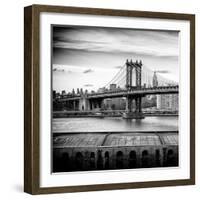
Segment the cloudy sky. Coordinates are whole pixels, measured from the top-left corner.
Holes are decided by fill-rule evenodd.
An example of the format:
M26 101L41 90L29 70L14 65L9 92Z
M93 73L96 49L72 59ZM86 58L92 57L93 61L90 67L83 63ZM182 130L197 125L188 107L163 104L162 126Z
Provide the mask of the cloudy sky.
M178 32L172 31L155 31L145 30L125 29L113 28L91 27L77 27L79 26L69 27L53 27L53 32L52 36L53 42L52 68L53 72L53 89L57 91L61 91L63 90L70 91L74 88L81 88L91 90L95 90L107 84L117 72L125 63L127 59L138 60L142 60L144 67L154 71L162 71L161 76L168 79L178 82L178 61L179 55L178 36Z

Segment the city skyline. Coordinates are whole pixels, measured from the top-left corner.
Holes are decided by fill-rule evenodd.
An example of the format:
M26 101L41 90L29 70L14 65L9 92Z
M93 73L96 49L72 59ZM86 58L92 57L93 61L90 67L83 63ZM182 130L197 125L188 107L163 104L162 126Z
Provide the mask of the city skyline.
M142 60L144 64L144 67L148 68L153 71L163 71L162 75L164 78L178 82L179 78L178 59L179 55L178 44L178 32L174 31L157 31L141 30L127 29L109 28L87 27L53 27L53 57L52 61L53 79L53 90L60 92L64 90L71 92L73 88L83 88L83 90L96 90L102 87L109 82L125 63L127 59L133 59Z

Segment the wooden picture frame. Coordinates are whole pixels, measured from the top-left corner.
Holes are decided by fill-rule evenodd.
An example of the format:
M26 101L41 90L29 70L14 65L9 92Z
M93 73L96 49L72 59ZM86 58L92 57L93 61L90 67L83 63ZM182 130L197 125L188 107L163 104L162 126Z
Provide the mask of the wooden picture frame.
M167 186L188 185L195 184L195 16L191 14L165 13L157 12L122 10L101 9L95 8L64 7L62 6L37 5L34 5L25 7L24 12L24 191L31 194L44 194L53 193L76 192L107 190L119 189L142 188ZM190 131L189 135L190 139L190 153L189 151L190 158L189 163L190 169L189 178L169 180L151 181L99 184L70 186L42 187L40 185L40 157L41 159L40 152L41 145L40 134L40 111L41 107L40 102L40 44L41 40L40 35L40 14L43 13L55 13L64 14L68 13L73 14L97 16L105 16L135 18L176 20L189 22L190 26L190 65L190 117L189 115L190 123Z

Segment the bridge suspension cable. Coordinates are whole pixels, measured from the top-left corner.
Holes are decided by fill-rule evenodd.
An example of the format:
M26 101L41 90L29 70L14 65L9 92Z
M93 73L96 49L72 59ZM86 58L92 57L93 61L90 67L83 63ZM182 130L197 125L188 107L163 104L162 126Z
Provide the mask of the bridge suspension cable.
M154 71L149 69L149 68L144 65L141 67L143 67L142 70L142 85L146 84L147 86L151 85L152 87L153 81L153 77L155 72L156 72L157 82L158 80L158 86L174 85L178 85L177 84L176 82L163 77L163 76L159 74L159 71Z
M116 83L119 78L121 77L125 70L125 63L121 68L116 74L104 87L108 87L111 83L112 84Z
M104 87L107 88L111 85L109 84L116 84L116 86L121 88L125 88L126 84L126 78L127 74L126 69L126 64L124 64L121 68L115 75ZM153 86L153 80L154 72L157 72L155 71L151 70L146 66L143 63L141 73L141 84L142 86L151 87ZM158 86L174 85L178 85L175 82L163 77L163 76L157 73L156 73L158 84ZM135 86L136 82L136 72L135 70L139 70L140 69L136 68L132 72L132 85ZM158 72L160 71L156 71Z
M123 73L117 82L115 83L118 87L123 88L125 87L126 83L126 72L125 69Z

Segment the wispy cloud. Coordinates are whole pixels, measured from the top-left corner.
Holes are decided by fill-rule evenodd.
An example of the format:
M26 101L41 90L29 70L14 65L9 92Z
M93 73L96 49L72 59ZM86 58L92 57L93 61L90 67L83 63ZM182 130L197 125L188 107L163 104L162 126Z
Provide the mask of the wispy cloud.
M162 74L166 74L171 72L167 70L166 70L158 70L155 72Z
M53 72L59 72L64 73L66 71L64 69L60 68L53 68Z
M67 74L68 72L70 74L74 72L71 70L67 70Z
M95 85L91 84L85 84L84 87L93 87Z
M88 70L84 70L83 73L86 73L84 74L89 73L95 72L91 69L86 69Z
M119 69L120 69L124 66L114 66L114 68Z

